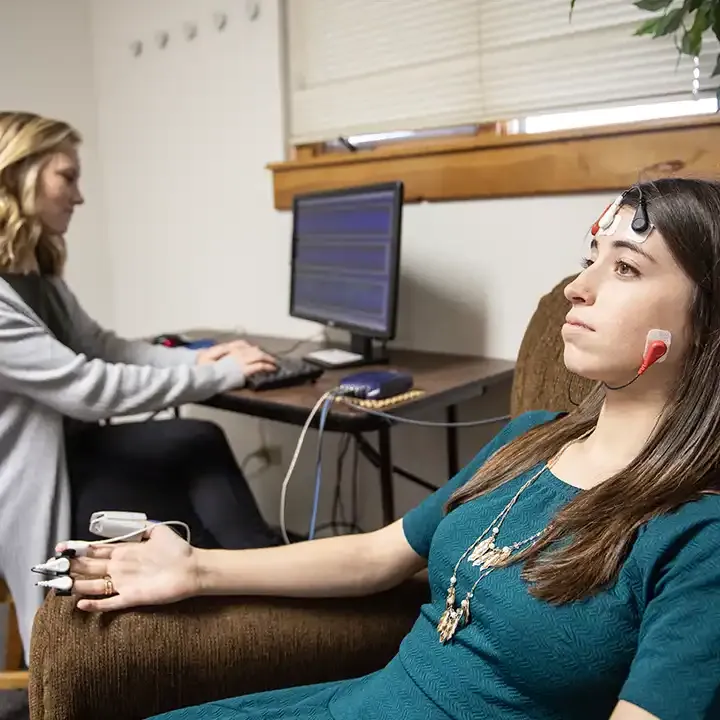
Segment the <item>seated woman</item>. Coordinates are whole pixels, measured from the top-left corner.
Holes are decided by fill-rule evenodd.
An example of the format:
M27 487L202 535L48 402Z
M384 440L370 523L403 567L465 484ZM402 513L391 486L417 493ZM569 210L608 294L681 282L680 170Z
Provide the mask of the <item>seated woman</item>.
M229 343L198 352L126 341L100 328L81 307L62 278L65 256L64 236L76 207L83 202L79 187L78 134L66 124L25 113L0 113L0 447L0 575L5 577L16 604L26 656L34 614L44 598L42 588L27 587L27 566L44 561L58 540L72 537L94 539L88 528L91 513L100 510L144 511L150 518L177 518L186 521L202 546L232 548L259 547L278 543L262 518L222 431L213 424L191 419L100 426L98 421L109 416L158 410L176 404L202 400L225 390L243 385L245 376L272 366L272 360L246 343Z
M700 720L720 717L720 259L720 183L667 179L630 188L593 228L591 249L583 271L565 289L570 308L563 330L565 364L573 372L598 382L597 389L569 415L536 411L516 417L456 477L396 523L368 534L304 542L287 547L240 551L195 549L166 527L154 527L145 543L99 547L71 563L79 610L101 611L172 602L199 594L353 596L390 588L428 565L432 595L392 661L380 671L356 679L255 694L164 714L165 720L255 718L332 720L412 718L470 720Z

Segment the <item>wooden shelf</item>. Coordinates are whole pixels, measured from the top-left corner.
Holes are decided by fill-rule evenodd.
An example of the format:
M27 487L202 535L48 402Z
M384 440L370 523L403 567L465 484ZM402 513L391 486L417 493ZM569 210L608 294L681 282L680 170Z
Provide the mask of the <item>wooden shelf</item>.
M404 180L406 202L445 201L621 190L640 180L675 174L717 178L720 141L720 115L716 115L685 118L538 134L495 135L489 134L432 141L404 142L372 150L349 153L300 153L298 159L267 165L273 175L275 208L284 210L291 209L294 194L396 180Z

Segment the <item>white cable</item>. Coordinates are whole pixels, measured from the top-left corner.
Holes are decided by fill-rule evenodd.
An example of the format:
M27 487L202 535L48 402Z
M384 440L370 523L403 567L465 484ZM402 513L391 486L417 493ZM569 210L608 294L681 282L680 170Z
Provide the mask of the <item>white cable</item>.
M317 413L327 398L331 395L333 391L328 391L321 396L311 411L301 431L295 451L282 484L280 506L280 526L283 539L286 544L291 544L287 532L285 516L286 499L289 483L297 461L308 430L314 417Z
M143 534L153 527L158 525L177 526L184 528L186 536L186 541L190 544L191 533L188 525L181 521L163 521L161 522L153 522L144 527L134 531L127 533L123 535L96 541L88 541L89 545L109 544L128 540L140 534Z

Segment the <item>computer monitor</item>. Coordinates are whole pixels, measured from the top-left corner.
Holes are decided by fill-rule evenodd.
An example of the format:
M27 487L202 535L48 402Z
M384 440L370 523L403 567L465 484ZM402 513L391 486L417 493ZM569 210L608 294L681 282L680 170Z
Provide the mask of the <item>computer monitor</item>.
M358 364L384 361L385 357L376 353L372 340L388 341L395 337L404 185L399 181L294 196L293 208L292 253L290 315L350 331L350 351L362 357Z

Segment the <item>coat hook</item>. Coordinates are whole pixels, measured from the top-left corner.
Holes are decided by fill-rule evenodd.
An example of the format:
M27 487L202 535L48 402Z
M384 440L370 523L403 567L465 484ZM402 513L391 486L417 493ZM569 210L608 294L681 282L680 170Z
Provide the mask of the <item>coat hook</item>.
M168 31L158 31L155 36L155 40L158 48L163 49L167 46L170 37Z
M194 39L197 35L198 31L198 27L196 23L190 22L186 22L183 26L183 30L186 40L190 41Z
M259 0L246 0L246 12L247 16L250 21L255 21L259 17L260 13L260 4Z
M226 28L228 18L226 14L221 12L216 12L213 16L214 25L218 31L222 31Z

